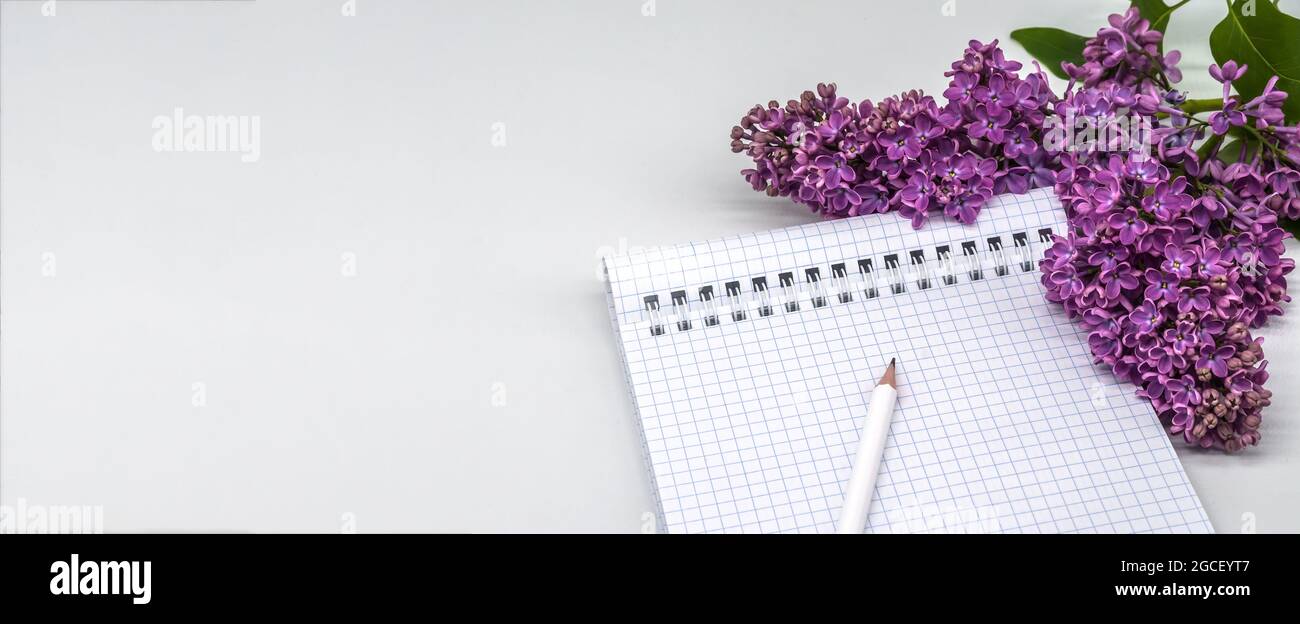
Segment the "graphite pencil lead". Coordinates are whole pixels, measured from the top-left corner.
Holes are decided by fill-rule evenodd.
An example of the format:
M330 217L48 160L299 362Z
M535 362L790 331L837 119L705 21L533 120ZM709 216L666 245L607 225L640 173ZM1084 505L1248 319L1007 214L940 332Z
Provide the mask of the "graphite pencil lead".
M892 358L884 374L878 383L878 385L888 385L896 388L895 373L895 368L896 358Z

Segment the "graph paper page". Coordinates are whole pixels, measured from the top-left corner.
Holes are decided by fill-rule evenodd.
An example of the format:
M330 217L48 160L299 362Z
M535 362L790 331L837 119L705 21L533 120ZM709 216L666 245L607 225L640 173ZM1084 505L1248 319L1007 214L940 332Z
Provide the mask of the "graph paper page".
M611 310L640 423L661 526L669 532L833 532L870 392L890 358L898 359L899 397L869 517L868 532L1210 532L1208 519L1151 407L1092 361L1084 331L1044 298L1039 282L1040 230L1062 231L1064 215L1049 189L994 198L973 227L935 219L918 232L896 215L872 215L645 251L606 259ZM982 250L969 263L938 272L940 245L955 253L972 242ZM997 236L1008 250L1016 233L1028 234L1024 256L988 253L988 238ZM906 259L913 251L927 256L918 270L884 272L890 254ZM768 299L753 293L756 276L766 278ZM648 295L661 299L657 313L646 312ZM727 297L730 282L739 282L741 297ZM873 273L859 272L862 259L873 259ZM905 290L895 293L889 279L900 276ZM807 269L817 269L822 279L813 284ZM705 286L712 286L712 301L702 301Z

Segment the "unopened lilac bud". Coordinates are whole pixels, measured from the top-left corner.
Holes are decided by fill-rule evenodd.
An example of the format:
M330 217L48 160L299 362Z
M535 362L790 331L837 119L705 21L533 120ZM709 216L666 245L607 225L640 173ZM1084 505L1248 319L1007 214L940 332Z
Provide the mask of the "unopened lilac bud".
M1207 368L1197 368L1196 371L1196 375L1198 379L1202 382L1207 382L1211 380L1213 376L1212 371Z
M1221 440L1228 440L1232 437L1234 433L1230 424L1222 421L1214 430Z
M1238 370L1242 367L1243 363L1241 359L1237 357L1232 357L1227 360L1226 365L1230 371L1234 371Z
M1196 423L1192 430L1193 436L1198 439L1204 437L1206 433L1208 425L1204 420L1200 422Z
M1286 200L1280 195L1275 194L1269 197L1266 204L1270 210L1277 211L1281 210Z
M745 136L745 130L740 126L734 126L731 131L730 136L731 139L739 139Z
M1249 350L1245 350L1237 354L1237 358L1241 360L1244 365L1248 366L1253 364L1257 361L1255 353Z
M1242 443L1238 439L1234 438L1226 441L1225 444L1225 450L1230 453L1235 453L1242 449Z
M1242 423L1249 429L1256 429L1261 425L1262 420L1259 414L1251 414L1246 416Z

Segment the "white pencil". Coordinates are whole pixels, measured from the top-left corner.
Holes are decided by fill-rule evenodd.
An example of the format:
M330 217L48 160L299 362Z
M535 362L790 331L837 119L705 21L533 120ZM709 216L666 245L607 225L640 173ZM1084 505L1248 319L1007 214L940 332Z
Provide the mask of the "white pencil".
M843 505L837 524L837 534L859 534L864 531L879 469L897 397L895 377L895 360L891 359L886 371L872 392Z

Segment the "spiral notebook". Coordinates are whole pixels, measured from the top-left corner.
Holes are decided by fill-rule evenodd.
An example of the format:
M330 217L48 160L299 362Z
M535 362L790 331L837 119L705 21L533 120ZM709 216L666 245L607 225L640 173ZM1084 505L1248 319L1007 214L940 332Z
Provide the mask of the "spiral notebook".
M891 356L899 360L900 394L867 525L870 532L1212 532L1206 515L1150 405L1093 363L1083 330L1043 297L1037 261L1051 236L1065 227L1063 211L1050 189L995 197L972 227L935 219L919 232L895 215L871 215L655 249L605 259L609 304L637 414L661 529L670 532L833 532L870 391Z

